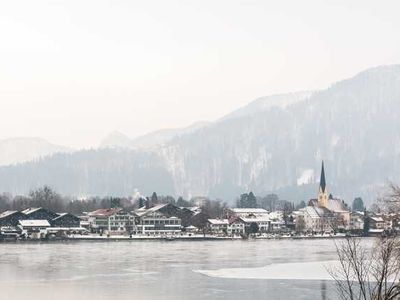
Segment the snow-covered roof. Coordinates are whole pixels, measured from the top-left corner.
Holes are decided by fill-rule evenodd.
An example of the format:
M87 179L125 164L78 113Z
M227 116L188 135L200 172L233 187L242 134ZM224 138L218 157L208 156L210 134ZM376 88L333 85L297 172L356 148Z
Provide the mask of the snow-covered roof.
M283 217L283 212L279 211L276 211L269 213L269 218L272 219L282 219Z
M4 212L0 214L0 218L4 218L9 216L18 212L19 211L7 210L9 211L4 211Z
M92 216L97 217L95 216L102 217L107 217L113 215L118 212L122 210L121 208L110 208L106 209L99 209L92 212L88 213L89 216Z
M191 207L179 207L180 209L184 209L188 210L192 212L196 212L202 209L198 206L193 206Z
M22 213L27 214L27 215L39 210L43 208L40 207L30 207L22 211Z
M352 215L357 215L364 216L364 212L362 211L354 211L353 210Z
M268 214L269 212L266 210L262 208L231 208L230 210L235 213L239 213L244 214L246 213L251 214L251 213L256 214L260 214L260 213L264 214Z
M329 199L328 202L328 209L334 212L343 212L348 211L348 210L342 200L338 199Z
M320 217L324 215L324 209L323 209L319 207L311 206L305 206L307 207L303 208L303 211L309 215L309 217L314 218L312 219L317 219L322 218Z
M21 226L26 227L50 227L50 225L48 221L46 220L20 220L19 223Z
M384 221L382 217L371 217L372 220L376 222L384 222Z
M269 215L274 217L281 216L282 216L284 212L282 211L272 211L274 212L270 212Z
M67 213L58 213L58 216L57 217L53 219L53 221L58 220L65 216L69 215L77 219L79 219L79 218L71 214Z
M188 229L192 229L193 230L198 229L198 228L192 225L189 226L185 228Z
M152 207L147 209L142 207L142 208L135 210L135 214L141 217L150 213L155 212L164 207L170 204L166 203L163 203L165 204L158 204Z
M208 219L208 222L213 225L229 225L229 223L228 219Z
M271 221L269 217L270 216L260 216L258 217L240 217L240 221L241 220L246 223L250 223L265 222L269 222Z

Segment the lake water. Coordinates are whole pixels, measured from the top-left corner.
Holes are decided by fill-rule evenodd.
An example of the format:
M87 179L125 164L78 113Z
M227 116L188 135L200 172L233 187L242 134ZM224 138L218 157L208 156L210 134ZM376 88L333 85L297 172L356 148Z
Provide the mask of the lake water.
M318 299L336 299L334 286L321 268L325 263L336 259L334 240L267 240L245 241L237 241L140 241L94 242L0 243L0 291L1 299L25 300L30 299L48 300L53 299L97 299L179 299Z

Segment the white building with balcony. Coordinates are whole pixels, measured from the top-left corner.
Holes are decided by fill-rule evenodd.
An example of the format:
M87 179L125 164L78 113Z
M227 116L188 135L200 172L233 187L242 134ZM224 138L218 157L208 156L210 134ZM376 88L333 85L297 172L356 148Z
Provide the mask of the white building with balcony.
M181 219L179 216L180 209L172 204L158 204L153 207L149 208L142 207L134 212L136 216L136 227L133 233L140 234L150 234L154 235L159 234L177 234L181 232Z

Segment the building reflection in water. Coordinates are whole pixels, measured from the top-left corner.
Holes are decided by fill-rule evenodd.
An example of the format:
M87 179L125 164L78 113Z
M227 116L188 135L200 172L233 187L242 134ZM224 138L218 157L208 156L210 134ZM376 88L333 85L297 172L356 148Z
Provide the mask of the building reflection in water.
M322 300L326 300L327 299L326 296L327 288L326 281L321 281L321 298Z

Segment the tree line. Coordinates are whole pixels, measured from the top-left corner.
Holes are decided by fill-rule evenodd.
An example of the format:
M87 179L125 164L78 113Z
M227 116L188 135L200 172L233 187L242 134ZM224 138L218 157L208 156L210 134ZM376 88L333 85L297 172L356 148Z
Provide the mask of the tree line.
M181 197L175 198L168 195L167 196L159 195L155 192L150 196L128 197L92 197L85 199L79 199L61 195L50 187L46 185L37 189L30 191L28 195L20 196L16 196L6 193L0 194L0 213L9 210L15 210L20 211L30 207L42 207L55 212L66 212L77 215L99 209L104 209L108 208L121 207L129 211L144 207L148 208L158 204L169 203L181 207L188 207L199 206L203 212L212 218L216 218L222 216L228 205L221 200L214 200L206 198L195 198L188 200Z
M241 194L239 198L236 201L236 206L239 208L261 208L265 209L269 211L277 211L277 210L290 212L297 209L303 207L295 206L292 202L285 200L280 199L278 195L274 194L269 194L263 197L256 197L253 192L248 192L250 193L245 193ZM304 201L303 201L305 207Z

